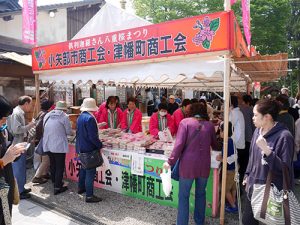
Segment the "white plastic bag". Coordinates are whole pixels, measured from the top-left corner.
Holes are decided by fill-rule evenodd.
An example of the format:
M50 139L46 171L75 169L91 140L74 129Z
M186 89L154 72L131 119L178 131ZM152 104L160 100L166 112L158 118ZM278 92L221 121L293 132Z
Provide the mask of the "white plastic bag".
M159 140L165 142L172 142L173 140L173 138L169 129L167 128L163 131L159 131L158 136L159 136Z
M109 161L106 155L101 151L102 159L103 157L103 162L102 166L97 168L96 170L99 171L101 167L105 167L105 168L110 170L111 168Z
M165 169L163 169L162 173L160 175L162 181L163 189L165 195L167 198L170 194L172 190L171 175L171 169L168 169L167 173Z
M104 166L108 169L110 169L110 164L108 159L106 155L105 154L104 155L102 151L103 165Z

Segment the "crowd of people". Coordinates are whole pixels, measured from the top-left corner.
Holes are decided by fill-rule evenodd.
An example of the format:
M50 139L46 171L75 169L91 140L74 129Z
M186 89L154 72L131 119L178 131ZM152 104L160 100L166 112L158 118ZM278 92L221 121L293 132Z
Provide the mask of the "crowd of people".
M68 135L76 135L76 150L77 154L90 153L103 147L98 135L99 129L121 129L125 132L132 133L142 132L142 113L139 109L137 100L133 97L127 98L127 107L124 111L120 105L120 99L116 96L111 96L97 108L96 101L92 98L84 99L80 109L81 113L77 121L77 131L71 130L71 124L67 114L67 106L65 102L59 101L55 103L47 99L41 100L41 111L32 122L25 123L25 113L30 111L32 107L32 98L28 96L21 96L17 105L14 109L4 97L0 95L0 175L1 181L9 184L8 202L10 211L13 200L16 196L11 193L18 189L20 199L30 198L31 189L25 188L26 178L26 153L27 143L32 143L37 147L42 146L43 154L35 154L34 165L36 172L32 180L33 183L41 184L51 180L53 184L53 194L57 195L68 190L67 186L63 181L66 153L68 153ZM233 95L230 99L230 106L228 142L228 158L234 157L236 147L238 158L237 166L233 160L227 162L226 198L227 204L225 208L227 212L234 213L238 211L237 206L235 182L235 168L238 167L242 193L246 194L251 200L254 184L265 184L269 169L274 171L274 183L278 188L282 188L282 172L280 166L282 162L288 167L291 177L289 187L293 188L295 176L299 174L295 161L299 160L300 136L300 126L299 113L295 105L299 104L300 98L293 102L286 89L282 89L282 94L273 99L266 98L255 102L250 95L238 96ZM221 151L216 159L222 161L223 152L222 141L224 137L223 108L223 100L217 97L211 102L207 102L205 98L181 100L178 96L170 95L168 99L164 98L153 102L154 108L150 116L149 133L159 139L159 132L169 131L172 136L176 137L174 148L171 155L162 166L167 169L179 162L179 195L177 224L184 225L189 223L189 198L193 182L195 181L195 202L194 217L196 224L204 224L206 203L206 186L210 171L211 149ZM93 183L97 168L81 168L79 173L78 194L86 194L85 202L94 203L102 201L100 197L94 195ZM251 203L247 197L243 211L243 225L258 224L252 213ZM4 221L3 207L0 220Z
M227 167L226 188L226 205L225 210L229 213L234 213L238 212L237 200L237 193L235 179L235 167L237 167L239 175L241 192L247 195L243 203L243 216L242 221L244 225L258 225L259 221L254 218L251 203L251 199L254 187L254 184L265 184L269 170L273 173L273 184L281 191L283 187L283 178L282 163L288 168L290 177L288 187L293 190L295 178L294 173L299 173L295 161L299 161L299 143L300 131L299 126L300 122L298 110L296 114L290 104L291 100L285 88L281 94L273 99L268 98L257 101L252 99L251 95L237 96L231 96L230 101L230 110L229 119ZM178 207L177 224L184 225L189 224L189 200L192 184L195 180L195 198L194 219L196 224L204 224L205 206L205 190L210 168L210 149L219 149L218 140L224 138L224 124L217 110L211 113L210 105L203 99L197 100L193 99L187 118L182 119L179 125L174 149L168 160L163 166L167 169L179 162L179 200ZM221 100L211 102L211 106L217 109L222 109ZM223 158L223 149L221 146L221 153L215 158L221 162ZM235 148L237 153L237 166L235 163ZM213 124L219 124L217 131L214 128Z

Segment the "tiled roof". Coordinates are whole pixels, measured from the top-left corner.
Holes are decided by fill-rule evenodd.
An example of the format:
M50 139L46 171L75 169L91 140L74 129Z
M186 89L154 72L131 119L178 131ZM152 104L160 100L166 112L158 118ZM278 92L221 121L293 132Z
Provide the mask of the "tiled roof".
M38 6L38 10L42 10L40 11L47 10L63 8L78 7L83 6L97 4L102 3L105 1L103 0L84 0L80 1L69 2L65 3L55 4L48 5Z
M0 13L2 13L18 11L22 10L22 7L18 4L18 0L0 0Z
M24 44L21 40L7 37L1 36L0 37L0 53L7 52L15 52L21 54L31 54L32 45Z

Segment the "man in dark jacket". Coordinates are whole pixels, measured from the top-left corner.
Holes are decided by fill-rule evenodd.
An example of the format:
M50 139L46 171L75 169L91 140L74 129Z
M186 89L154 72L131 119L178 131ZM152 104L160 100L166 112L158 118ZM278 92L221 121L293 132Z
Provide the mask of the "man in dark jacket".
M295 122L293 116L288 112L289 106L289 101L288 96L281 94L275 99L280 102L281 106L281 110L279 113L278 118L277 116L277 121L283 123L288 129L291 133L294 138L295 132Z
M170 115L174 115L173 114L179 107L179 106L175 101L175 97L174 95L170 95L169 98L168 108L168 112Z
M85 98L80 109L82 112L77 121L76 147L76 151L78 154L83 153L87 153L92 152L96 150L100 151L102 147L102 143L99 139L98 128L96 119L93 114L95 112L98 110L95 100L92 98ZM93 194L93 187L94 179L96 172L96 168L88 169L83 169L82 166L79 173L78 194L86 193L86 202L93 203L102 201L102 199L98 197Z

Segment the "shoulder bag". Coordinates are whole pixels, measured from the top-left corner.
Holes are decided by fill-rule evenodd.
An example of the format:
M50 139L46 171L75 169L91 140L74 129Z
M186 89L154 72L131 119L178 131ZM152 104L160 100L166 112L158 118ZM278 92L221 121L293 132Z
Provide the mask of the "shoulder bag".
M91 169L96 168L102 166L103 162L102 153L101 155L100 149L97 149L90 152L79 153L79 157L81 164L82 168L85 169ZM85 127L86 133L88 133L86 126ZM76 132L76 134L76 139L78 136Z
M83 169L91 169L96 168L103 165L103 160L102 156L100 152L100 149L98 149L91 152L81 153L79 154L79 158L81 162L81 165Z
M36 153L39 155L46 155L46 154L43 149L43 134L35 150L35 154ZM47 122L50 117L49 116L45 122L44 126L43 127L43 132L44 134L44 129Z
M283 185L283 190L279 191L277 187L273 184L271 184L273 176L272 170L269 171L266 183L265 185L258 184L254 184L253 189L253 193L251 199L251 204L253 212L254 218L267 225L300 225L300 206L298 201L294 194L290 189L289 184L289 175L287 166L282 163Z

